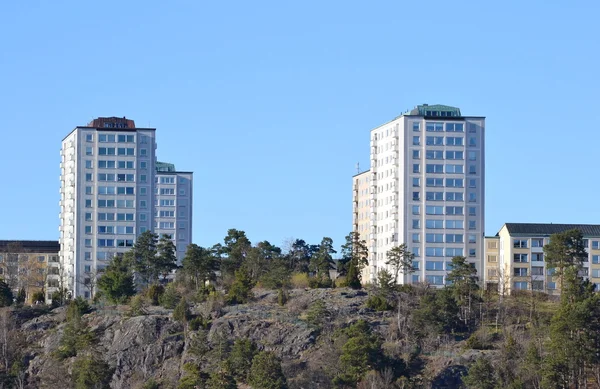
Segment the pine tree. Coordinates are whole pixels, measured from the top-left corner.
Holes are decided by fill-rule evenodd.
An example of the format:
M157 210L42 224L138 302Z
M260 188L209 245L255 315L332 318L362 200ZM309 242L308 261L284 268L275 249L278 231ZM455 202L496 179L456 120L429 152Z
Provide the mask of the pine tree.
M110 262L101 278L98 281L98 286L108 300L115 304L121 304L127 301L127 299L135 294L135 289L133 280L133 276L131 268L122 255L116 255Z
M283 374L280 361L273 353L264 351L256 355L253 360L249 375L249 382L253 389L287 389L287 384L285 376Z

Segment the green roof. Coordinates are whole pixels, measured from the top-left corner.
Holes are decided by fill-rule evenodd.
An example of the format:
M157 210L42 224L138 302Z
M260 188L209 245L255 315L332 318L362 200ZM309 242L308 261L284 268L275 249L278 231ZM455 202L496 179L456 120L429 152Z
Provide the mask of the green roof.
M172 172L176 171L175 166L175 165L171 163L159 162L157 161L155 167L156 165L156 171L159 172Z
M432 105L424 104L423 105L419 105L414 109L410 111L410 115L428 116L441 117L460 117L461 113L459 108L445 105L436 104Z

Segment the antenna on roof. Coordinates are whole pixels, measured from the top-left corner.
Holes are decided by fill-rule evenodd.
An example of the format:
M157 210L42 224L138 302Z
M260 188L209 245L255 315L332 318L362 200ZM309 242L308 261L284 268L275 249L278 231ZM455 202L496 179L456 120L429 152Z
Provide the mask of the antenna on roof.
M358 161L356 165L357 173L358 174L360 174L360 165Z

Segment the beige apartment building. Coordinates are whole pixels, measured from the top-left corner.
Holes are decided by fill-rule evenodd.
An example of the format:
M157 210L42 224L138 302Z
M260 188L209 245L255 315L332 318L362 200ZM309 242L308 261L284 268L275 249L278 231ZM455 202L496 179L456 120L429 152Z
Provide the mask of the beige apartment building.
M353 176L353 231L358 232L360 236L360 239L370 243L370 236L372 235L370 231L370 203L371 199L370 190L370 179L372 172L369 170ZM371 268L367 265L363 271L363 279L368 280L374 279L375 275L371 276ZM374 247L368 247L370 252Z
M583 264L582 275L600 287L600 225L574 224L506 223L494 237L485 237L485 243L486 253L484 267L484 280L487 288L497 288L502 293L510 294L513 290L524 290L544 292L550 294L559 294L557 279L553 275L555 270L548 267L544 257L543 247L548 243L551 235L573 229L579 229L584 237L584 243L589 257Z

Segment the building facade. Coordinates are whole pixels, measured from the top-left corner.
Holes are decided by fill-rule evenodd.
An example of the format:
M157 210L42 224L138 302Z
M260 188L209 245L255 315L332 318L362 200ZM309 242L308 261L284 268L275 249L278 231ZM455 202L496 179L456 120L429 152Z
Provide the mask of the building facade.
M109 117L95 119L86 126L76 127L62 142L61 154L60 225L60 271L65 285L73 296L92 297L94 293L94 280L103 270L114 255L131 249L137 235L147 230L155 230L157 174L155 128L136 128L134 121L126 118Z
M18 240L0 240L0 277L7 283L14 293L21 289L25 290L27 302L32 302L32 297L34 293L43 291L47 300L50 300L53 292L58 290L59 278L59 256L60 246L58 241Z
M502 292L508 294L516 290L530 290L554 294L560 294L559 285L554 275L554 269L548 267L544 257L543 247L548 243L551 235L573 229L578 229L583 233L585 249L588 253L587 261L584 260L581 275L595 283L598 291L600 284L600 225L570 224L516 223L506 223L494 238L486 238L487 243L495 241L498 249L494 251L488 247L488 256L498 255L497 267L488 260L489 270L496 268L495 278L488 277L487 283L498 282L498 289Z
M370 170L354 177L353 193L354 215L354 228L367 240L369 251L369 265L363 274L363 282L372 282L381 269L391 270L386 263L386 252L405 242L410 251L415 254L414 273L397 281L411 283L424 282L443 287L451 258L455 256L464 256L475 265L480 275L483 268L484 244L485 142L485 117L463 116L458 108L440 105L428 105L424 104L371 131L370 150ZM359 190L357 185L369 185L368 192ZM364 226L368 219L368 235Z
M193 186L193 172L180 172L176 170L174 165L158 162L155 180L155 193L156 197L155 202L155 213L154 232L160 236L165 235L169 236L175 244L178 263L181 264L187 247L192 241L192 216Z

